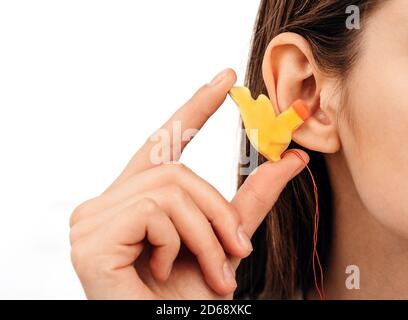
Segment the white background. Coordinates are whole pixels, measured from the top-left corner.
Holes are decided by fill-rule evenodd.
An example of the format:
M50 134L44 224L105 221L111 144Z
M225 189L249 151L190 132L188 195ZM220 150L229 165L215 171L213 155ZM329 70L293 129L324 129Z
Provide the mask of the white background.
M68 221L73 208L81 202L102 192L119 173L142 142L204 83L225 67L233 67L239 75L238 84L242 84L253 25L259 1L216 0L136 1L69 0L25 1L0 1L0 272L0 299L83 299L84 295L70 262L69 230ZM225 103L189 146L181 160L215 186L229 199L234 194L236 161L238 149L238 111L228 98Z

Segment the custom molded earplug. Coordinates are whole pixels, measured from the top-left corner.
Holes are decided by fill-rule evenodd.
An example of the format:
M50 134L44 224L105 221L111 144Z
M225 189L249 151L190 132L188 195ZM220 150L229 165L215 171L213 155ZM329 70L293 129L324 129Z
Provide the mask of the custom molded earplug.
M275 162L281 160L281 155L288 147L292 139L292 133L310 117L310 113L306 105L303 100L297 100L286 110L278 115L276 115L272 104L268 97L262 94L255 100L252 97L250 90L245 87L234 87L228 92L239 108L247 136L255 149L269 160Z

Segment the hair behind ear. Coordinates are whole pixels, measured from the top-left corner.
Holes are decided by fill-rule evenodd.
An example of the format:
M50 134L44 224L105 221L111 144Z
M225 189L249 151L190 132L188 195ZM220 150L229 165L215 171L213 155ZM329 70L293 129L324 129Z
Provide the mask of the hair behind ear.
M270 213L255 233L252 239L254 250L250 256L242 261L237 271L238 288L234 295L235 299L286 299L293 298L299 290L305 292L310 289L313 284L312 256L313 242L314 194L310 176L306 169L303 172L289 182L282 192ZM310 157L309 167L314 174L315 180L319 190L319 198L320 224L318 238L318 248L320 258L324 266L327 259L330 247L332 214L332 198L329 179L324 159L320 153L307 151ZM302 148L293 141L289 148ZM247 176L239 176L239 184L241 185ZM261 156L260 163L267 161Z

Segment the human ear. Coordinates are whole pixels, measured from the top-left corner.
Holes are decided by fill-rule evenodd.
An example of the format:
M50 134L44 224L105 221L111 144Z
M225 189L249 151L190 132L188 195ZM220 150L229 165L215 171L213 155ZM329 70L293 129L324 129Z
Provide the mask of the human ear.
M315 61L308 42L298 34L286 32L278 35L270 42L264 55L262 69L263 77L269 96L277 112L280 113L287 109L295 100L300 99L305 101L312 116L300 127L293 134L292 139L297 143L308 149L325 153L336 153L341 147L336 121L336 114L338 107L334 100L330 101L329 97L334 88L333 80L320 70Z

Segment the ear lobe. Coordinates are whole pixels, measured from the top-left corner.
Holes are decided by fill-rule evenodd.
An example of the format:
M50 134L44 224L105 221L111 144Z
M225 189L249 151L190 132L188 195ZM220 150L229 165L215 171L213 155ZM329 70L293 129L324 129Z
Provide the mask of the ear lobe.
M322 98L326 96L323 91L330 90L332 86L332 81L320 70L315 61L308 42L301 36L297 34L288 32L286 33L281 33L270 42L265 53L262 67L263 77L270 98L275 108L278 113L282 112L288 108L295 100L302 99L307 104L312 115L300 128L293 133L293 140L308 149L325 153L332 153L337 152L340 148L340 142L336 126L335 116L322 108L323 103Z

